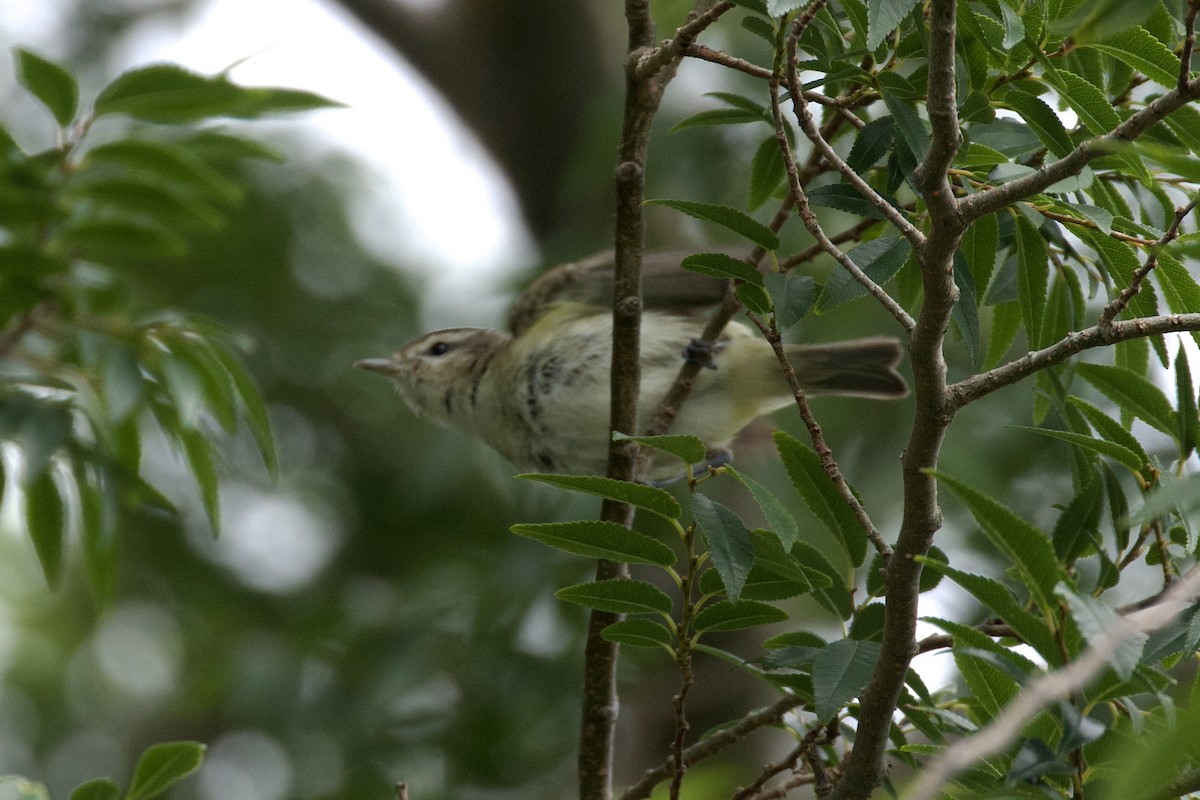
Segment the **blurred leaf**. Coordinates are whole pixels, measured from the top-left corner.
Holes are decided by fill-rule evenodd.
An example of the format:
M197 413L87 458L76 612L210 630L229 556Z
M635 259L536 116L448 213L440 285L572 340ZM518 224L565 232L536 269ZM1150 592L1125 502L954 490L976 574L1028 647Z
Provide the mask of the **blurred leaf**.
M1058 586L1057 592L1066 602L1070 615L1089 646L1096 646L1106 639L1108 635L1117 625L1120 618L1116 612L1096 599L1079 593L1065 583ZM1140 662L1144 644L1147 638L1145 634L1139 633L1128 637L1110 655L1106 662L1122 680L1129 680Z
M749 492L762 512L769 528L778 538L783 548L789 549L796 543L799 533L798 527L794 519L785 507L773 493L760 483L729 466L725 466L724 471L736 478Z
M1032 783L1047 775L1071 775L1075 768L1058 756L1041 739L1033 738L1022 742L1005 778L1009 785Z
M655 564L671 567L676 561L676 555L668 546L646 535L631 530L617 523L595 520L582 520L562 523L518 524L510 527L511 532L575 555L628 563Z
M57 588L62 576L65 535L66 508L51 471L45 470L39 476L28 483L25 489L25 504L27 529L48 584L52 588Z
M650 436L630 436L614 430L612 437L615 441L632 441L642 445L657 449L675 456L691 466L704 462L707 456L707 448L699 438L689 435L677 434Z
M6 775L0 777L0 796L5 800L50 800L50 795L44 784L28 780L15 776Z
M779 238L771 229L740 211L727 206L690 201L663 199L647 199L645 204L662 205L682 212L697 219L714 222L744 237L770 251L777 250L780 246Z
M132 70L119 76L101 91L94 104L94 112L97 117L112 114L125 114L145 121L172 124L193 122L210 117L254 118L268 114L309 110L334 106L339 104L312 93L293 89L243 87L233 83L224 76L204 76L172 64L161 64Z
M1174 437L1178 431L1178 422L1175 413L1163 392L1150 381L1138 374L1122 367L1088 363L1081 363L1076 366L1076 372L1124 411L1136 417L1169 436Z
M1175 364L1177 416L1179 423L1178 440L1180 444L1180 457L1185 460L1200 442L1200 415L1197 410L1197 399L1185 348L1181 343L1177 351Z
M998 365L1012 345L1021 324L1021 315L1019 305L1016 301L1008 301L994 306L993 310L991 332L983 367L989 369Z
M177 232L130 217L119 219L90 218L73 222L58 229L53 238L54 245L86 259L122 267L131 260L141 260L182 257L188 250L187 241Z
M813 659L812 675L815 705L814 712L820 721L830 721L845 704L858 695L867 684L870 679L881 648L877 642L843 639L826 645Z
M138 175L152 176L155 181L179 191L186 189L202 199L229 205L240 203L244 191L238 184L207 164L183 143L127 138L112 141L90 148L84 155L81 172L95 168L120 168Z
M829 478L816 452L784 432L778 431L773 435L781 457L794 486L809 509L842 543L853 567L860 566L865 558L867 546L866 531Z
M60 127L65 127L71 123L77 110L79 93L78 85L74 76L62 66L41 57L23 48L15 48L18 79L22 85L43 103L51 112Z
M749 310L760 315L765 315L771 312L771 302L764 289L760 286L749 283L741 283L736 286L735 293L741 303Z
M729 601L725 600L706 607L697 614L693 621L693 626L696 631L709 633L739 630L786 621L788 617L784 611L776 607L752 600Z
M792 273L782 273L770 272L764 276L764 285L770 296L774 310L776 327L780 333L784 333L792 328L806 315L813 305L815 297L815 281L811 276Z
M556 596L562 600L612 613L657 613L669 616L672 606L670 598L659 589L647 583L624 579L615 579L574 585L566 587L556 592Z
M206 745L189 741L179 741L152 745L141 755L135 768L133 779L125 800L149 800L162 794L175 783L196 771L202 763Z
M1016 213L1017 299L1031 348L1041 346L1049 271L1049 258L1045 241L1036 226L1023 214Z
M647 510L669 519L677 519L683 512L678 502L671 494L660 488L595 476L579 476L531 473L516 475L517 478L542 482L561 488L590 494L614 500Z
M69 800L121 800L122 792L119 786L110 779L104 778L88 781L78 786L71 792Z
M895 275L906 262L911 252L911 246L907 240L896 236L887 236L867 242L856 247L847 254L861 271L875 283L882 286ZM867 290L845 269L835 267L816 302L816 312L823 313L860 298L867 296Z
M1180 61L1170 49L1142 27L1136 27L1113 36L1101 42L1094 41L1081 43L1082 47L1095 49L1112 56L1140 72L1150 79L1168 88L1172 88L1176 85L1180 72Z
M116 500L113 496L107 475L103 471L91 472L79 461L73 465L80 506L80 530L85 571L92 591L101 605L106 605L112 598L116 584L118 551L118 539L116 527Z
M763 276L752 266L744 261L723 253L705 253L690 255L682 260L681 265L684 269L713 277L724 279L739 280L761 286L763 282Z
M953 260L955 284L959 292L959 296L952 309L952 318L963 340L972 364L978 364L980 355L981 339L976 289L972 273L962 253L956 252Z
M1017 569L1037 606L1044 611L1054 607L1054 591L1063 576L1050 539L1042 532L993 499L978 490L943 473L935 471L931 473L964 502L989 540Z
M726 592L731 601L738 601L743 586L754 564L755 550L748 531L736 513L727 507L702 495L698 494L693 497L693 515L707 545L713 565L720 576Z
M1050 31L1068 36L1079 43L1101 40L1142 24L1160 4L1153 0L1136 0L1132 3L1121 0L1100 0L1100 2L1080 4L1064 16L1052 22Z
M1188 515L1200 510L1200 473L1169 483L1165 483L1146 495L1144 503L1129 514L1129 522L1136 525L1150 522L1155 517L1164 513L1173 512Z
M179 429L178 434L185 456L198 487L202 504L214 535L218 535L220 530L219 493L219 484L212 458L212 447L207 437L201 430L184 426Z
M644 619L621 620L610 625L601 631L601 637L607 641L637 647L663 647L673 654L673 638L671 632L660 623L654 620Z
M234 386L245 410L247 423L268 471L271 475L276 475L279 470L278 457L266 407L256 385L253 380L234 356L221 347L213 346L212 351L234 382Z

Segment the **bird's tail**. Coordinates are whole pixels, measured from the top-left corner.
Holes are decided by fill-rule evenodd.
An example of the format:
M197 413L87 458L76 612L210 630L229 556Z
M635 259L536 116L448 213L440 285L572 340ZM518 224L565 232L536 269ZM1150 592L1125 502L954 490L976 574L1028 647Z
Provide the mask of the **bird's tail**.
M895 368L902 356L901 344L892 337L872 337L829 344L813 345L789 345L788 357L804 389L808 392L883 398L898 398L908 395L908 384Z

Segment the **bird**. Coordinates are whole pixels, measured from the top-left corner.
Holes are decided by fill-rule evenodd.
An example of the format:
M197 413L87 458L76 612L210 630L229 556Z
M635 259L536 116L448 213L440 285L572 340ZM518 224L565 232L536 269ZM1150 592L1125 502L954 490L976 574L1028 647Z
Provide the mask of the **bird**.
M427 332L388 357L361 359L354 366L388 376L414 414L478 439L500 453L520 471L580 475L605 475L608 447L614 258L610 252L549 269L518 296L508 316L508 330L462 327ZM679 411L671 431L696 436L705 444L715 465L732 457L730 442L751 421L795 402L771 345L759 333L737 320L728 323L706 355L708 369L701 369L688 398ZM683 270L677 253L647 254L643 261L640 406L652 410L660 404L687 358L696 356L696 343L706 321L696 311L721 301L727 281ZM784 350L805 392L892 399L908 394L907 382L895 369L903 354L896 338L879 336L825 344L786 344ZM640 479L653 483L680 477L677 465L653 463Z

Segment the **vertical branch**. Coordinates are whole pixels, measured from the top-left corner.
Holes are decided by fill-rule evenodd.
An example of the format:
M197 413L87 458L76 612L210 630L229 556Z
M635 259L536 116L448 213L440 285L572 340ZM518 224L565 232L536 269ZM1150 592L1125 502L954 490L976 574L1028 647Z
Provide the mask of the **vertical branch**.
M610 403L610 430L634 435L638 430L638 402L640 375L641 270L644 236L645 169L651 126L663 93L688 45L732 4L699 0L697 7L672 40L654 48L655 31L648 0L625 0L625 12L628 28L625 105L615 178L616 188L615 266ZM595 610L590 615L586 639L583 701L578 762L579 797L583 800L610 800L612 792L612 760L617 707L616 682L618 646L601 638L601 630L619 619L619 615ZM638 449L631 441L609 441L607 476L628 481L634 477ZM601 519L629 526L633 520L633 508L607 499L601 507ZM598 580L625 577L624 566L600 559L595 573Z
M936 466L945 432L954 415L946 384L947 371L942 348L957 293L953 275L953 257L964 228L959 204L951 193L946 171L961 141L955 104L955 78L956 0L932 0L929 11L930 38L927 106L933 129L929 151L916 176L929 212L932 227L917 251L925 297L909 342L914 380L915 411L912 431L902 459L904 512L893 555L885 569L886 599L882 648L870 682L862 694L857 734L842 777L831 796L836 800L868 798L883 778L892 717L913 655L917 652L915 637L921 566L915 557L926 554L942 521L935 480L927 471Z

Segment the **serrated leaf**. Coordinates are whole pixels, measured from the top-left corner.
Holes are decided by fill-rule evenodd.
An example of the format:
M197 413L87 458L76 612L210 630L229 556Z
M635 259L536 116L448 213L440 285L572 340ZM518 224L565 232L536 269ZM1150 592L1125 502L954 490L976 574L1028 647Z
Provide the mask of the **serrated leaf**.
M756 210L771 198L782 183L786 176L785 166L778 142L773 136L764 140L756 150L751 161L748 196L748 208L752 211Z
M197 742L179 741L153 745L143 752L137 763L131 785L125 800L149 800L160 795L178 781L196 771L202 763L206 745Z
M851 185L844 183L837 183L819 186L808 190L807 195L810 205L829 208L850 213L868 219L886 219L884 212L877 208L875 204L864 197ZM894 207L898 206L896 199L881 193L882 198Z
M911 252L911 246L907 240L897 236L887 236L860 245L847 253L855 265L878 285L882 285L892 278L906 262ZM816 303L817 313L823 313L867 295L867 290L845 269L834 269Z
M112 114L125 114L141 120L168 124L193 122L212 117L254 118L269 114L309 110L339 105L314 93L291 89L256 87L243 87L232 82L223 75L205 76L172 64L159 64L132 70L117 77L100 92L94 104L94 113L97 117Z
M649 511L669 519L676 519L681 515L682 510L677 500L668 492L660 488L595 476L579 476L531 473L516 475L517 478L542 482L562 488L594 495L624 503Z
M659 589L647 583L625 579L615 579L579 584L566 587L555 593L558 598L565 601L612 613L654 613L669 615L672 609L672 603L669 597Z
M774 434L776 445L793 485L810 511L841 541L853 567L860 566L865 558L867 546L866 532L861 523L838 492L826 473L816 452L784 432L779 431Z
M68 800L121 800L122 794L120 787L108 778L89 780L73 789Z
M1062 654L1052 631L1048 629L1045 621L1034 616L1015 598L1010 590L999 582L987 577L961 571L934 560L924 559L925 567L940 571L976 598L984 607L1003 620L1046 661L1053 665L1060 665L1063 661Z
M78 84L74 76L62 66L35 54L23 48L17 48L15 52L17 65L17 74L19 82L49 109L60 127L65 127L73 121L77 110L79 93Z
M1023 214L1017 213L1016 218L1017 293L1018 303L1031 348L1041 346L1049 273L1049 257L1045 242L1036 226Z
M744 261L723 253L704 253L686 256L680 264L684 269L713 277L724 279L740 280L756 285L762 285L763 277L754 267Z
M1001 552L1022 576L1022 583L1028 588L1035 603L1044 611L1054 607L1054 591L1062 576L1053 547L1048 536L1001 504L976 489L941 472L933 472L939 481L953 491L968 508L983 532L996 549Z
M1185 348L1181 344L1178 348L1174 368L1176 379L1177 417L1179 424L1178 440L1180 444L1180 457L1185 460L1200 443L1200 414L1197 409L1197 399Z
M1169 308L1176 313L1200 313L1200 286L1182 263L1169 253L1160 251L1158 258L1158 267L1153 271ZM1200 331L1191 331L1192 339L1200 345Z
M952 318L963 340L972 364L978 364L981 346L980 326L977 301L977 291L972 273L964 257L956 252L953 259L954 281L960 294L952 309Z
M693 497L693 514L707 545L713 565L720 577L730 600L737 601L755 560L755 550L748 531L735 512L723 505L703 495L698 494Z
M1093 472L1090 479L1063 510L1055 526L1052 536L1055 550L1063 563L1070 564L1091 552L1101 550L1103 543L1098 530L1104 503L1104 485L1099 475Z
M1045 102L1038 97L1015 87L1010 86L1003 96L1003 103L1019 114L1027 123L1041 142L1056 156L1060 158L1069 153L1073 148L1073 144L1059 117Z
M775 495L763 485L733 468L728 466L723 469L735 478L748 490L763 514L769 528L778 538L783 548L790 549L798 540L799 530L795 520Z
M673 641L671 633L661 624L656 621L647 619L621 620L608 626L601 631L601 636L605 641L637 647L662 647L673 653Z
M867 0L868 20L867 50L873 50L879 46L887 36L891 34L912 10L915 5L914 0Z
M559 523L516 524L509 528L512 532L574 555L620 562L672 566L676 561L676 555L668 546L657 540L616 523L597 520L582 520Z
M1013 426L1019 430L1024 430L1068 442L1091 451L1111 457L1135 472L1141 469L1144 463L1137 453L1122 445L1109 441L1067 431L1027 426Z
M675 456L690 465L698 464L705 461L707 454L707 448L699 438L690 435L678 434L647 436L630 436L614 430L612 437L615 441L632 441L638 444L654 448Z
M1072 203L1059 200L1056 204L1094 223L1097 229L1107 236L1111 233L1114 220L1114 216L1109 210L1088 204Z
M858 132L847 158L847 164L857 173L862 174L885 158L892 144L893 132L893 120L889 115L868 121Z
M1200 509L1200 474L1192 474L1186 478L1172 481L1165 479L1159 487L1147 495L1143 504L1128 514L1128 521L1132 524L1141 524L1149 522L1159 515L1170 512L1182 515L1189 515Z
M741 283L736 286L735 294L741 303L749 310L760 315L765 315L771 312L771 304L770 299L762 287L751 283Z
M1066 601L1072 619L1089 645L1094 646L1102 642L1119 622L1120 616L1112 609L1093 598L1081 594L1063 582L1057 588L1057 593ZM1129 680L1141 660L1143 646L1147 638L1145 634L1138 633L1128 637L1109 655L1108 664L1122 680Z
M56 589L61 579L63 568L63 556L66 533L66 506L50 470L43 470L40 475L28 483L25 489L25 505L27 529L48 585Z
M764 285L771 299L774 311L776 327L780 334L788 331L802 319L813 306L815 298L815 281L811 276L792 273L779 273L771 272L764 276Z
M766 226L745 214L728 206L690 201L663 199L648 199L645 204L660 205L675 209L695 218L716 223L744 237L768 250L773 251L779 248L780 242L776 233Z
M830 643L813 658L812 675L815 708L814 712L819 720L828 721L864 689L871 677L881 648L877 642L844 639Z
M1177 83L1180 72L1180 62L1175 54L1144 28L1136 27L1113 36L1101 42L1083 42L1082 47L1095 49L1114 57L1140 72L1150 79L1168 88L1173 88Z
M786 613L777 607L751 600L742 600L736 601L724 600L706 607L697 614L693 621L693 628L698 632L720 632L738 630L786 621L788 617Z
M1084 78L1072 72L1060 69L1056 71L1055 78L1061 90L1059 96L1078 114L1080 119L1092 135L1096 136L1108 133L1120 123L1121 119L1109 100L1099 88Z
M917 164L924 160L929 146L929 135L921 119L914 108L890 91L884 91L883 96L887 107L894 120L894 139L902 141ZM891 75L895 73L883 73L883 75ZM906 4L908 0L901 0Z
M997 255L999 248L999 227L997 215L993 213L976 220L963 235L959 250L967 261L975 280L977 303L982 303L988 285L995 268Z
M1067 401L1080 410L1094 429L1106 440L1117 444L1135 453L1141 464L1136 468L1140 470L1151 462L1149 456L1137 439L1116 420L1112 419L1099 408L1081 398L1074 396L1069 396Z
M1087 363L1076 365L1076 372L1124 411L1136 417L1169 436L1175 436L1178 430L1176 414L1163 392L1149 380L1128 369L1115 366Z

